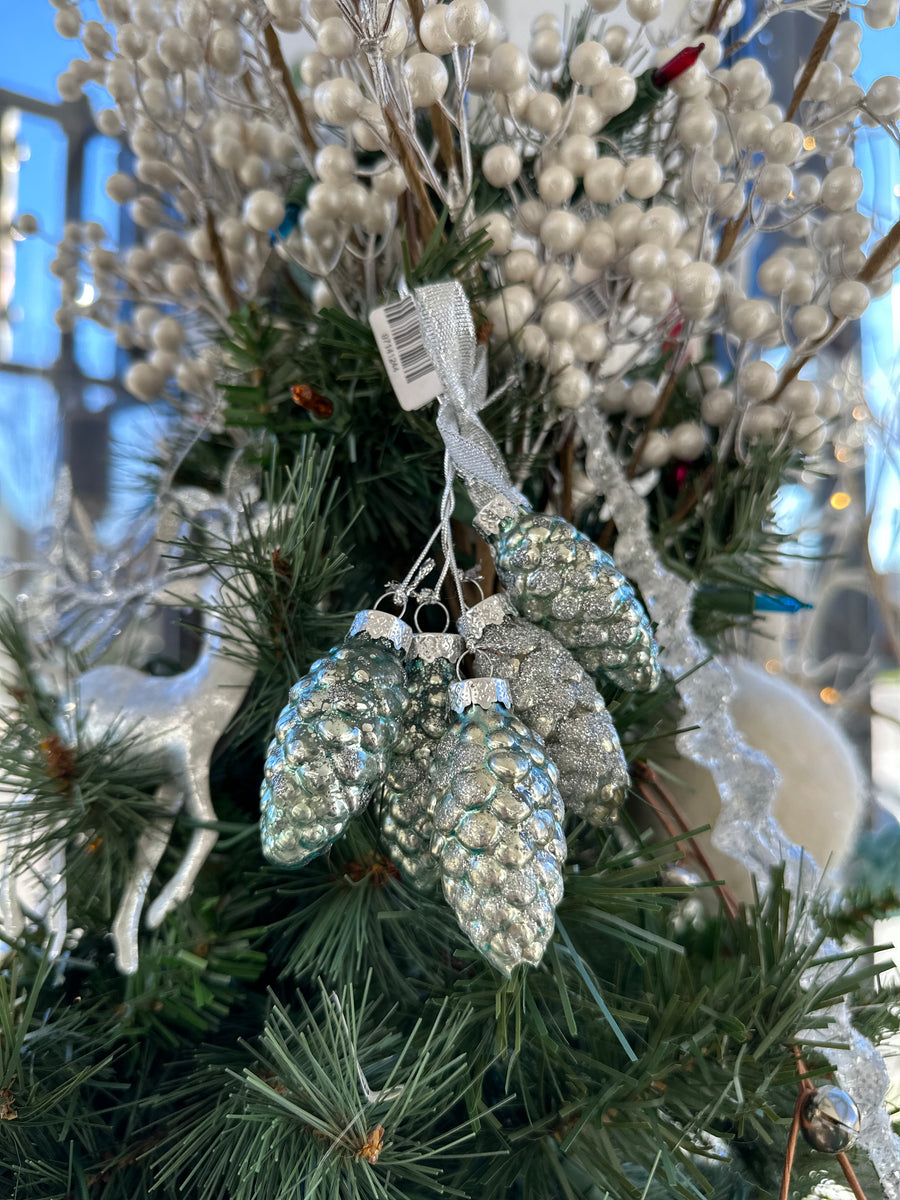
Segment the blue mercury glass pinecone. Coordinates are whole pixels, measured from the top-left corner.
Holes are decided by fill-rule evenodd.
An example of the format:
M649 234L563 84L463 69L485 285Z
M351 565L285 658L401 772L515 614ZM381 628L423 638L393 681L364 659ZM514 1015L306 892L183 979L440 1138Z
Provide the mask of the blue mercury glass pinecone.
M566 843L562 827L563 807L557 786L557 771L546 755L543 742L501 703L485 708L474 706L465 709L437 747L432 773L434 834L431 849L438 859L444 895L468 938L492 965L507 976L520 963L538 965L553 934L556 908L562 897Z
M475 643L475 674L496 674L507 679L515 710L531 730L543 738L559 773L559 790L567 810L597 825L613 818L625 800L629 784L628 768L612 718L588 673L551 633L515 615L505 597L496 594L468 611L465 620L466 632Z
M406 674L397 651L386 639L373 640L363 633L351 637L313 664L308 674L290 689L288 705L281 711L267 756L261 794L261 837L264 856L276 866L300 867L327 849L345 830L350 820L367 806L383 776L388 758L397 740L407 705Z
M407 664L409 707L402 732L391 756L385 779L381 813L382 840L386 851L408 883L424 892L437 890L440 876L438 862L430 850L433 828L429 771L437 744L447 731L448 721L447 688L456 675L455 663L444 657L430 662L418 657L411 657Z
M611 557L561 517L521 509L500 521L497 534L489 536L499 579L521 615L550 631L592 675L600 673L625 691L652 692L661 680L658 652L647 614Z

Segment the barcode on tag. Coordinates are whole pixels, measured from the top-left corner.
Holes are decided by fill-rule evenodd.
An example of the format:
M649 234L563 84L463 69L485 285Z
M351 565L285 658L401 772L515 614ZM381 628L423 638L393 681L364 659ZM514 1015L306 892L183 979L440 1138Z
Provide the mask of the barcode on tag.
M411 295L370 312L369 321L393 389L402 408L408 412L422 407L440 394L444 389L424 342L415 303Z
M608 316L608 303L598 289L589 285L575 297L576 301L589 318L595 320Z

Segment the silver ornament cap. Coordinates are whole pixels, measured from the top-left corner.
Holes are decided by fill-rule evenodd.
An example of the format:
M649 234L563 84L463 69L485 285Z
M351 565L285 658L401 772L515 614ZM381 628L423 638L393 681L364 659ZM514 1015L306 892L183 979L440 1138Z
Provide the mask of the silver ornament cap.
M473 527L478 534L487 539L497 534L502 521L519 513L525 507L515 505L504 496L499 493L478 511L473 519Z
M801 1110L800 1125L803 1135L812 1148L821 1153L836 1154L846 1151L855 1143L861 1127L860 1111L850 1095L835 1085L826 1085L810 1093Z
M515 609L506 595L502 593L497 593L484 599L465 612L457 623L460 632L468 643L478 643L482 638L486 628L496 625L501 625L506 616L515 615Z
M461 657L466 647L463 638L457 634L429 632L423 633L419 632L414 635L409 652L409 659L419 659L427 663L434 663L440 660L445 660L455 664Z
M477 677L452 683L449 688L449 705L454 712L460 713L473 706L489 709L498 704L507 708L511 708L511 699L508 682L504 679L493 677Z
M388 640L398 652L405 653L409 650L414 636L412 627L397 617L379 610L361 610L356 616L347 637L354 637L364 633L373 640Z

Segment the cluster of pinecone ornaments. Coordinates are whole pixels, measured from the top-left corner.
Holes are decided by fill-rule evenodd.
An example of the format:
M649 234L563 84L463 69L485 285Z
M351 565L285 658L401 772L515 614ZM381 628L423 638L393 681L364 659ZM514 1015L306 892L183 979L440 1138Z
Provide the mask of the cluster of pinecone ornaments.
M505 594L492 595L466 612L459 622L460 634L416 633L400 619L376 609L359 613L344 643L328 652L292 689L269 748L261 794L261 835L264 855L277 866L300 867L327 849L380 792L380 825L385 850L411 885L427 893L441 887L465 934L492 965L507 975L520 963L538 964L553 934L556 907L562 898L566 844L562 826L565 809L597 824L611 819L625 798L629 774L616 729L592 678L598 674L627 691L652 691L661 678L657 650L645 611L610 557L560 517L526 511L499 495L476 516L475 527L489 543ZM476 678L457 680L459 659L467 648L474 652Z

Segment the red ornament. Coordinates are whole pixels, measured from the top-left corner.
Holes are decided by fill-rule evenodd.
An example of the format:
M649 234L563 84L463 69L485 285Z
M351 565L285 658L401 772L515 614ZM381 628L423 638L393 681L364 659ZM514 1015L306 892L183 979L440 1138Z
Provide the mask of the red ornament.
M653 71L651 81L656 88L661 89L668 87L675 79L684 73L694 65L705 47L705 43L701 43L695 47L687 47L675 55L670 61Z

